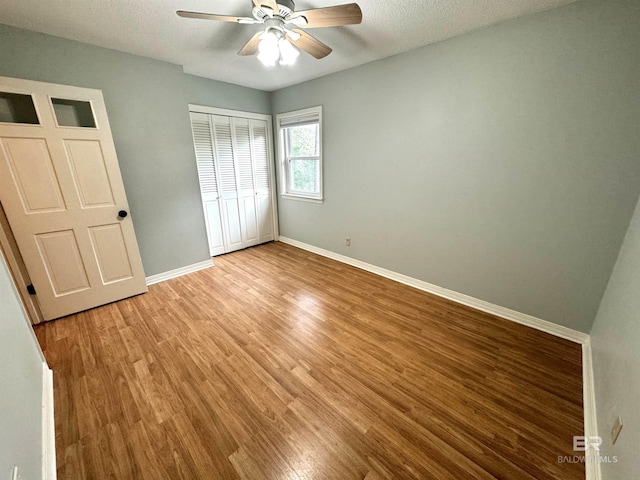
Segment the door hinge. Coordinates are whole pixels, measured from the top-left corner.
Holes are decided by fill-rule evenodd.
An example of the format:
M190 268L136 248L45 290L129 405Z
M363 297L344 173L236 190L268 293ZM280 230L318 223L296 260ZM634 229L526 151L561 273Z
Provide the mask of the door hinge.
M36 292L35 288L33 284L30 284L26 286L27 290L30 295L35 295L36 293Z

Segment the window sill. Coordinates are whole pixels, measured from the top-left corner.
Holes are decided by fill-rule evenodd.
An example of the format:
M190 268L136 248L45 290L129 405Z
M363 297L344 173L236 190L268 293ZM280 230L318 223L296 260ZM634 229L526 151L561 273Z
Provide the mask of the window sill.
M285 199L301 201L313 203L322 203L324 202L323 198L309 197L300 195L288 194L281 194L280 196Z

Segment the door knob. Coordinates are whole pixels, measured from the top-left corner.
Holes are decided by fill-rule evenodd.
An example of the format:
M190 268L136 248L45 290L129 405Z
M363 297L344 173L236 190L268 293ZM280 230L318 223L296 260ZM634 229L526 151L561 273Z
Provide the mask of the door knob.
M126 210L120 210L118 213L118 217L120 218L124 218L127 217L128 213Z

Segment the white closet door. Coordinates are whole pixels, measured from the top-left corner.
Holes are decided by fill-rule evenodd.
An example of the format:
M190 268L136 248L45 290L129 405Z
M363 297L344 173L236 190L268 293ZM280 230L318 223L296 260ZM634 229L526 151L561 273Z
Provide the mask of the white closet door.
M242 236L242 243L244 248L258 244L259 240L258 221L256 207L256 195L254 181L252 151L249 120L242 118L232 118L231 120L233 127L233 147L237 178L237 188Z
M206 106L204 111L191 111L191 118L198 172L211 254L213 256L270 241L275 238L275 214L273 203L269 122L265 119L230 116L212 111L207 113Z
M273 215L270 179L269 159L268 154L267 123L263 120L250 119L251 139L253 154L254 186L255 190L256 205L258 220L259 242L262 243L274 240Z
M243 248L240 208L237 189L236 170L234 159L233 140L230 117L215 115L210 115L211 119L215 150L215 155L219 178L220 188L220 198L222 213L223 231L226 247L225 251L229 252Z
M225 253L225 248L223 234L219 187L215 167L213 137L209 115L198 113L190 113L196 156L196 160L209 245L210 255L214 256Z

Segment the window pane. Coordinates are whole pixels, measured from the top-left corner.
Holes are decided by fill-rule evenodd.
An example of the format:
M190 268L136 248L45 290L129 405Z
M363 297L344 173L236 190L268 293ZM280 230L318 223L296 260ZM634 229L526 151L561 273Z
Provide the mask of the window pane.
M34 124L39 124L34 104L31 95L19 94L4 92L0 92L0 122Z
M71 100L56 98L51 99L53 106L57 121L59 126L78 127L95 128L96 126L90 102L84 101Z
M293 191L318 194L319 192L319 160L291 160L291 188Z
M289 134L289 157L319 156L319 124L311 124L302 126L290 127L287 129Z

